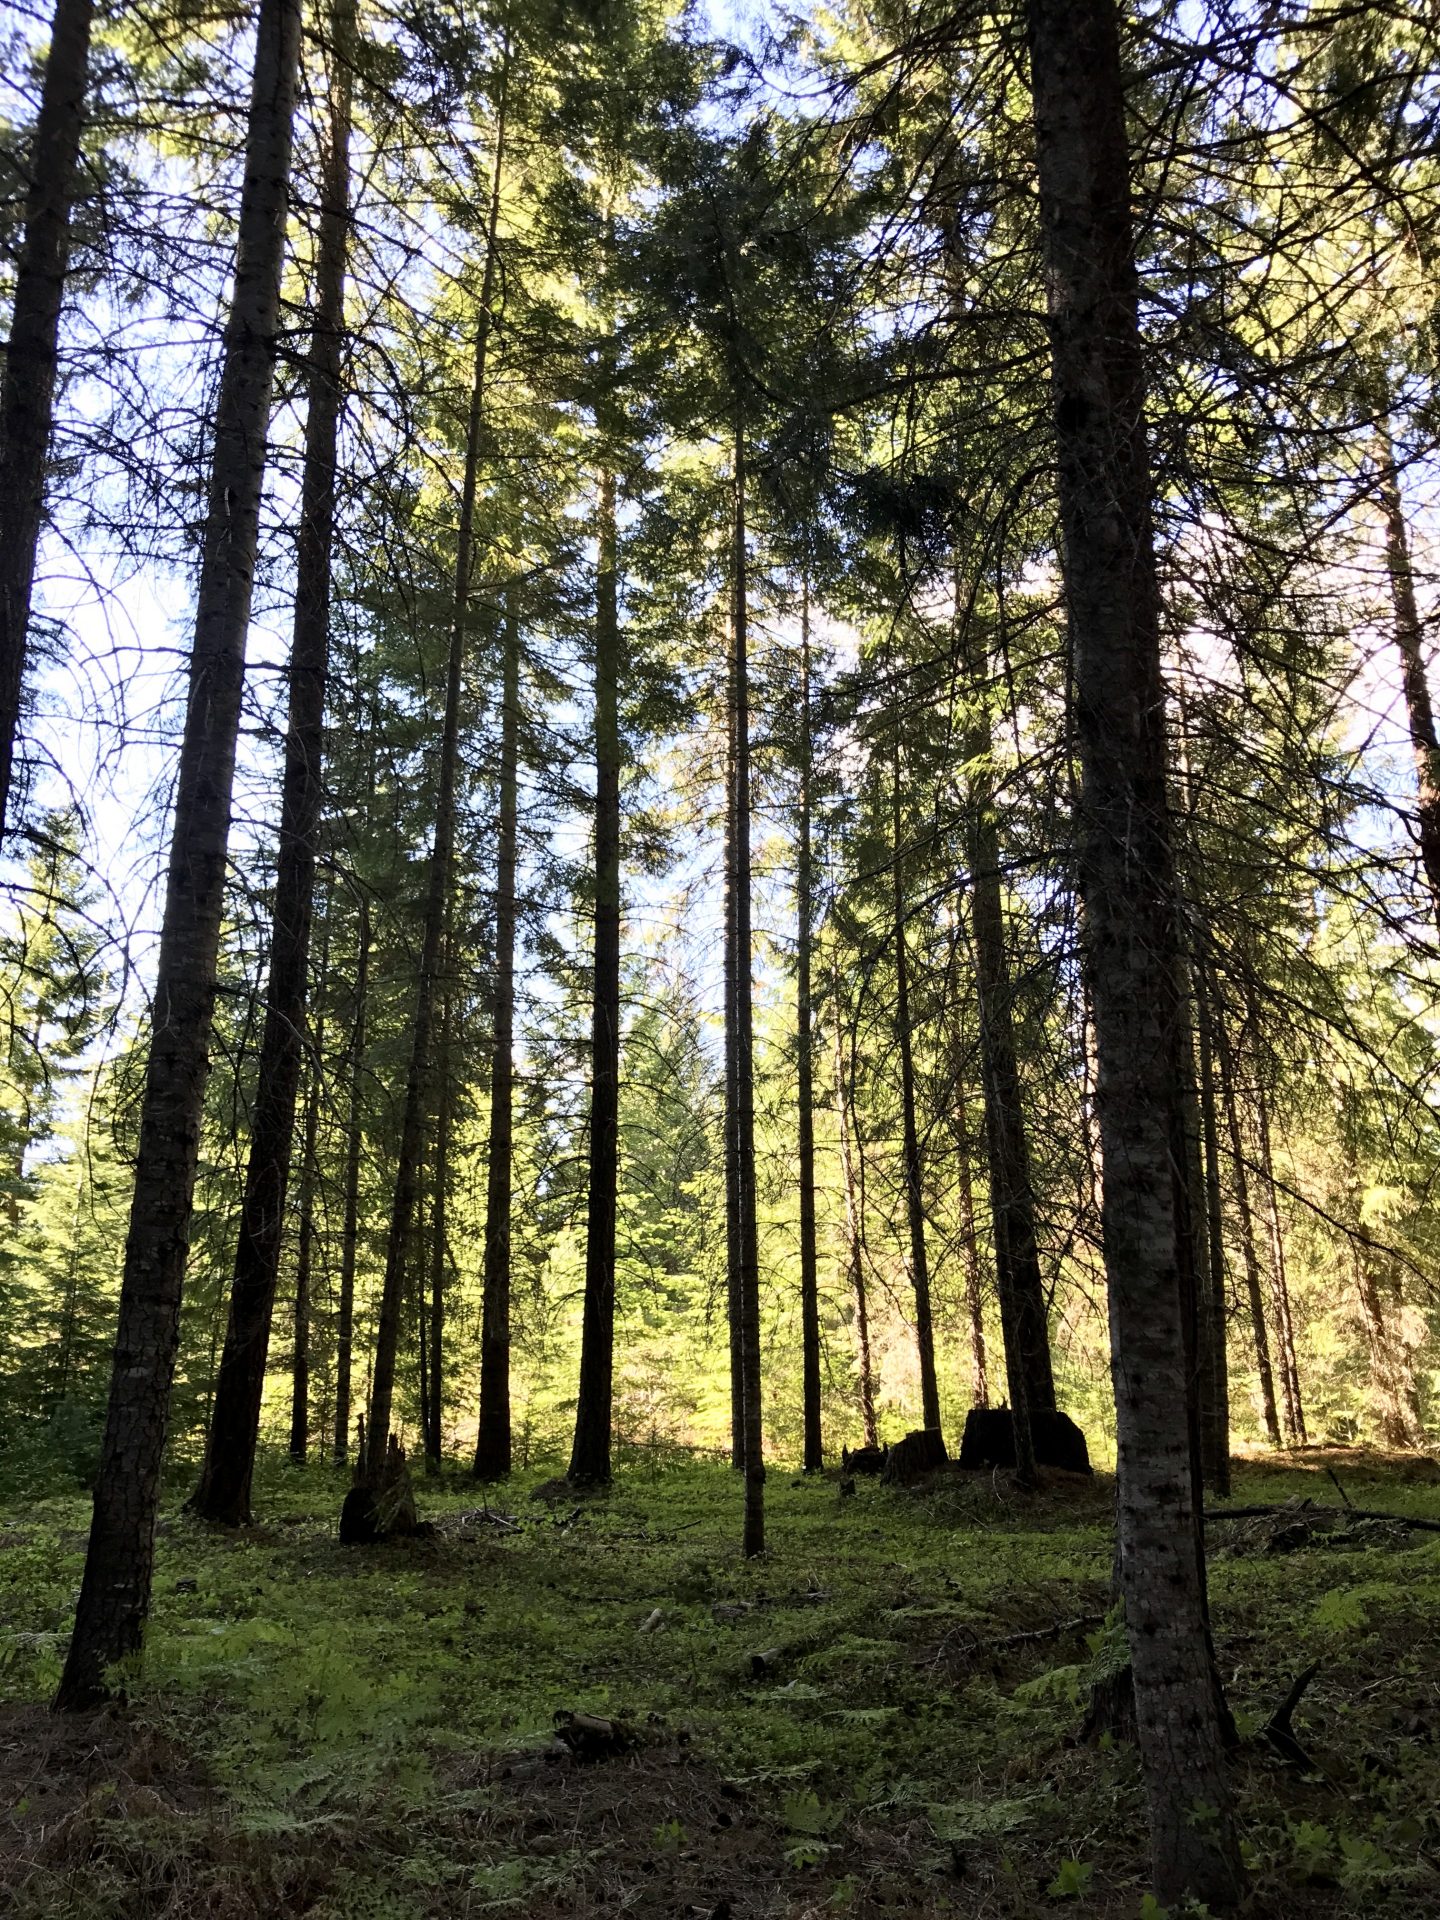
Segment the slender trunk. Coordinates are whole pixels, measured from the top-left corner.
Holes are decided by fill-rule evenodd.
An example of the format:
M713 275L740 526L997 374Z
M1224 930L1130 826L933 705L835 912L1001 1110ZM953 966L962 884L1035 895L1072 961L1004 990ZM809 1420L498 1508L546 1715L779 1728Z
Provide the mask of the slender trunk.
M1230 1145L1235 1196L1246 1288L1266 1432L1271 1446L1279 1451L1283 1443L1278 1412L1253 1215L1232 1048L1222 1009L1211 1024L1218 1058L1220 1089Z
M1382 1440L1392 1448L1423 1450L1426 1440L1414 1373L1392 1337L1386 1314L1386 1294L1390 1292L1382 1277L1382 1257L1362 1223L1351 1243L1357 1298L1370 1352L1372 1389L1379 1411Z
M892 915L895 949L895 1025L901 1084L903 1169L908 1233L910 1274L915 1306L915 1324L920 1376L923 1426L938 1431L941 1419L936 1366L925 1225L922 1158L919 1144L910 1003L908 949L902 852L903 832L898 711L894 717L894 740L891 775L892 883Z
M731 1466L740 1471L744 1466L744 1376L740 1272L742 1261L741 1205L737 1180L739 1161L732 1134L738 1106L739 1028L735 1005L737 954L735 877L731 851L737 840L737 783L736 720L732 686L727 696L723 960L725 1119L725 1156L726 1295L731 1413Z
M249 1523L252 1480L280 1259L302 1054L315 871L315 844L323 800L323 725L329 644L331 579L348 231L352 0L344 0L334 11L328 130L315 290L315 318L307 370L308 403L278 856L269 977L251 1137L226 1330L201 1477L189 1504L200 1517L218 1525Z
M512 1463L510 1392L510 1275L513 1160L513 1038L515 978L519 688L520 641L513 603L505 611L495 926L496 980L490 1085L491 1099L483 1263L480 1404L474 1475L485 1481L508 1477Z
M1391 594L1394 641L1401 660L1403 688L1417 782L1417 820L1422 866L1431 895L1433 910L1440 925L1440 749L1424 662L1423 630L1417 606L1408 529L1388 429L1380 434L1379 500L1385 525L1387 570Z
M358 936L349 1058L349 1083L339 1292L336 1341L336 1397L332 1455L337 1465L348 1459L352 1395L354 1308L359 1222L359 1186L363 1136L364 1063L371 936L368 907L362 897L358 906Z
M595 939L592 1020L592 1062L585 1293L579 1392L569 1477L578 1484L603 1484L610 1479L614 1340L620 1042L620 745L618 710L621 640L618 611L615 475L607 468L600 480L595 648Z
M974 635L962 632L971 708L962 746L970 772L967 823L972 884L971 917L975 953L987 1156L996 1253L997 1285L1018 1471L1023 1480L1033 1480L1035 1471L1031 1416L1056 1409L1045 1292L1040 1268L1025 1100L1014 1035L1013 992L1007 948L999 834L993 795L993 742L988 707L987 666Z
M432 1209L429 1246L430 1272L428 1315L428 1402L424 1429L426 1473L439 1473L442 1462L444 1387L445 1280L448 1251L448 1198L452 1100L450 1049L452 996L450 970L453 965L453 932L448 926L444 942L447 977L441 1000L438 1087L432 1179Z
M1209 1636L1200 1503L1188 1433L1186 1364L1172 1168L1179 981L1169 826L1160 625L1119 27L1114 0L1028 0L1027 17L1052 369L1053 414L1081 783L1078 839L1085 945L1099 1055L1098 1100L1104 1170L1104 1226L1118 1438L1117 1529L1156 1896L1166 1905L1194 1897L1222 1910L1238 1900L1244 1883L1226 1779L1222 1721Z
M1269 1247L1273 1311L1279 1350L1283 1401L1290 1446L1305 1446L1308 1442L1290 1303L1284 1243L1273 1170L1268 1099L1262 1076L1257 1071L1256 1092L1256 1118L1262 1180L1262 1193Z
M1180 971L1175 1017L1171 1164L1179 1287L1186 1349L1188 1415L1196 1484L1219 1492L1219 1480L1227 1475L1228 1457L1211 1458L1215 1437L1209 1393L1211 1374L1215 1366L1214 1333L1209 1290L1209 1252L1203 1184L1201 1124L1194 1045L1178 912L1176 940Z
M846 1279L855 1304L858 1388L864 1443L868 1448L878 1446L878 1428L869 1326L868 1302L860 1228L860 1214L852 1142L851 1116L845 1060L838 960L832 975L836 1017L834 1059L835 1094L845 1206Z
M797 1124L801 1285L803 1439L803 1465L805 1472L820 1472L824 1464L821 1406L821 1366L816 1219L812 986L813 862L812 843L812 782L813 778L809 577L802 588L799 836L797 868Z
M984 1325L983 1285L977 1238L973 1182L971 1167L971 1132L964 1084L957 1071L954 1114L961 1228L966 1288L966 1306L971 1352L972 1400L975 1407L986 1408L990 1405L988 1362Z
M1199 1049L1199 1093L1207 1258L1202 1275L1205 1286L1202 1355L1205 1363L1201 1384L1203 1462L1207 1486L1223 1498L1230 1493L1230 1407L1227 1340L1227 1308L1214 1051L1209 1001L1202 972L1197 968L1192 971Z
M452 603L452 615L437 780L435 822L406 1085L373 1362L364 1460L357 1465L360 1479L374 1490L383 1475L388 1452L407 1258L410 1254L431 1101L432 1039L448 899L452 882L462 676L468 638L477 495L486 390L486 376L497 268L496 254L505 148L507 66L499 97L483 279L480 293Z
M80 1708L104 1695L106 1667L140 1647L150 1597L154 1535L212 1028L234 769L276 347L300 32L297 0L260 0L235 273L218 396L205 537L152 1019L110 1398L82 1588L57 1707Z
M56 0L40 108L27 160L29 183L0 394L0 498L6 505L0 520L0 842L5 834L24 677L31 598L44 501L45 466L51 438L60 319L71 240L71 213L84 119L94 0Z
M313 1268L315 1187L317 1175L317 1153L324 1033L324 1022L316 1022L305 1111L297 1213L297 1251L292 1368L292 1396L289 1451L292 1461L303 1465L308 1453L309 1421L311 1279Z
M750 830L751 808L749 719L746 447L743 424L737 416L734 438L731 653L729 679L733 804L730 810L726 866L730 908L727 931L728 1015L732 1027L733 1075L727 1076L727 1173L735 1211L733 1290L738 1325L745 1494L743 1552L750 1558L764 1551L764 1481L757 1220L755 1183Z

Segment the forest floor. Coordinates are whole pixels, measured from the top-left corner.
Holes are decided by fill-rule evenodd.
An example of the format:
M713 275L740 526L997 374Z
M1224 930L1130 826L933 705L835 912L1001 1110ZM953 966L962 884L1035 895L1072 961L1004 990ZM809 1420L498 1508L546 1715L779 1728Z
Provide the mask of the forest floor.
M334 1535L343 1482L333 1473L266 1465L256 1492L263 1523L237 1535L208 1533L166 1502L148 1655L122 1706L63 1722L46 1713L81 1570L88 1502L78 1493L0 1509L0 1910L17 1920L309 1916L311 1920L396 1920L489 1914L762 1920L762 1916L1150 1916L1136 1756L1126 1741L1076 1742L1091 1684L1117 1664L1109 1606L1111 1481L1059 1480L1028 1497L996 1477L947 1475L911 1491L770 1473L768 1555L748 1565L738 1556L741 1488L727 1468L627 1457L605 1499L533 1498L539 1473L519 1477L483 1507L475 1483L456 1474L420 1488L433 1536L349 1550ZM1255 1891L1250 1912L1292 1918L1440 1914L1440 1534L1351 1519L1318 1531L1289 1517L1218 1523L1212 1530L1212 1601L1219 1659L1242 1737L1233 1772ZM1238 1470L1232 1504L1342 1503L1330 1466L1354 1505L1440 1520L1440 1471L1431 1462L1320 1453ZM1320 1663L1293 1720L1310 1766L1287 1765L1262 1730L1298 1673ZM556 1715L574 1710L614 1725L616 1748L578 1759L555 1738Z

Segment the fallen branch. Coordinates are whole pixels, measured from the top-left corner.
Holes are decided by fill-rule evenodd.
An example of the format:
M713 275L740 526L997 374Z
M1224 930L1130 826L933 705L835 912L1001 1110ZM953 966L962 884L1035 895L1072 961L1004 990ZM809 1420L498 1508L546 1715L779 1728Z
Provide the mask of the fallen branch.
M1320 1663L1316 1662L1304 1669L1292 1684L1283 1700L1263 1726L1262 1737L1269 1742L1287 1765L1303 1773L1317 1772L1314 1761L1298 1740L1293 1730L1292 1717L1308 1686L1320 1671Z
M1205 1511L1204 1518L1207 1524L1223 1521L1272 1517L1286 1517L1297 1519L1332 1517L1342 1520L1362 1520L1393 1523L1421 1531L1440 1533L1440 1521L1384 1511L1332 1506L1318 1506L1307 1500L1299 1506L1288 1504L1257 1505Z

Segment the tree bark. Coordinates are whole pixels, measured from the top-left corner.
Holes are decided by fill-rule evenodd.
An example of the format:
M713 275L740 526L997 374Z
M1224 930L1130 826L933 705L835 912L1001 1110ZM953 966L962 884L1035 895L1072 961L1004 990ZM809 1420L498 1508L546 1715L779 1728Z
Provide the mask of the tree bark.
M292 1393L289 1456L298 1465L307 1458L309 1434L310 1335L314 1234L314 1204L317 1173L317 1150L324 1034L324 1021L316 1024L304 1118L302 1153L297 1212L297 1247L292 1365Z
M962 1242L966 1285L966 1307L971 1357L972 1405L987 1409L990 1402L987 1352L984 1325L984 1297L977 1235L971 1160L971 1135L965 1089L956 1066L954 1117Z
M496 978L490 1083L491 1095L483 1265L480 1405L474 1476L489 1481L508 1477L512 1464L510 1393L510 1287L513 1118L517 827L518 811L519 633L512 599L505 610L495 928Z
M1230 1493L1230 1421L1226 1285L1214 1053L1208 997L1202 970L1197 965L1191 969L1199 1051L1199 1088L1206 1259L1202 1277L1205 1286L1203 1319L1201 1399L1202 1431L1202 1464L1206 1486L1224 1498Z
M838 959L832 973L835 1014L834 1078L845 1208L846 1280L855 1305L858 1389L864 1444L868 1449L878 1446L878 1425L869 1327L868 1300L860 1226L860 1212L852 1143L851 1115L843 1033L844 1025Z
M910 1001L906 909L902 850L901 765L898 703L893 718L893 746L891 775L892 885L892 913L895 950L895 1028L901 1080L903 1172L908 1234L910 1275L915 1306L915 1326L920 1375L923 1426L936 1431L941 1425L925 1226L922 1158L919 1144Z
M110 1397L86 1561L74 1632L55 1705L82 1708L105 1694L105 1668L140 1647L151 1588L154 1535L212 1028L233 780L278 328L300 30L298 0L260 0L234 283L218 395L205 536L145 1084Z
M821 1357L819 1316L814 1127L814 1043L812 1001L812 951L814 896L812 833L812 792L813 772L809 577L802 584L801 633L799 844L797 862L797 1130L801 1285L803 1468L807 1473L824 1470L821 1400Z
M970 770L967 819L971 880L971 919L975 953L988 1169L996 1252L997 1286L1006 1359L1007 1384L1014 1425L1017 1471L1023 1481L1034 1480L1035 1464L1030 1421L1034 1414L1056 1409L1044 1283L1040 1269L1025 1098L1014 1035L1013 992L1007 948L999 834L993 792L993 740L988 708L988 670L974 635L961 633L970 695L970 718L964 734L964 754Z
M351 1414L355 1285L359 1227L359 1185L363 1138L363 1102L368 986L371 938L368 906L362 896L357 907L358 934L349 1056L349 1082L339 1291L336 1340L336 1398L332 1456L337 1464L347 1461L349 1451L349 1430Z
M1385 526L1387 570L1391 594L1394 639L1401 663L1403 688L1417 782L1417 821L1422 865L1437 922L1440 927L1440 748L1424 661L1423 633L1416 598L1408 528L1388 429L1382 428L1379 438L1379 499Z
M745 1490L743 1550L747 1558L764 1552L764 1479L757 1222L755 1181L751 900L751 797L749 724L746 431L738 414L734 431L731 645L729 671L732 806L727 811L726 875L728 904L726 949L727 1017L733 1071L727 1074L726 1154L728 1183L733 1199L735 1226L731 1251L731 1291L738 1328L742 1455Z
M1308 1443L1289 1295L1283 1233L1274 1178L1267 1093L1257 1065L1256 1091L1256 1121L1261 1165L1263 1202L1269 1246L1273 1310L1280 1358L1282 1397L1290 1446L1302 1446Z
M442 1460L446 1270L448 1255L448 1202L452 1104L451 1062L450 1058L454 944L452 927L447 925L443 943L446 976L441 996L438 1086L432 1174L430 1236L429 1240L428 1389L424 1442L426 1472L433 1475L440 1471Z
M620 998L620 742L618 705L621 643L618 608L615 475L608 467L601 474L598 509L598 559L595 628L595 938L592 1019L592 1058L585 1291L579 1388L574 1439L568 1477L577 1484L606 1484L611 1474L615 1292L615 1257L619 1144Z
M217 1525L245 1525L251 1519L251 1487L280 1258L302 1057L318 828L323 801L324 710L328 660L338 430L343 401L341 375L348 226L353 0L342 0L334 12L327 141L315 290L315 317L307 368L308 403L280 826L269 977L252 1128L225 1337L201 1476L189 1505L199 1517Z
M1235 1195L1243 1263L1264 1420L1270 1445L1278 1451L1283 1445L1274 1381L1249 1186L1246 1154L1241 1125L1233 1053L1222 1009L1218 1009L1212 1025L1218 1059L1220 1091L1230 1144Z
M29 183L0 394L0 549L0 843L6 829L24 677L33 582L44 504L45 468L52 430L60 319L71 240L71 212L84 120L94 0L56 0L40 107L27 161Z
M1223 1755L1221 1707L1209 1638L1199 1497L1188 1431L1186 1361L1172 1173L1179 983L1160 656L1160 623L1119 29L1114 0L1028 0L1027 17L1051 355L1055 438L1081 782L1078 837L1085 945L1099 1056L1098 1100L1104 1170L1103 1230L1109 1294L1118 1445L1117 1529L1156 1895L1164 1905L1195 1897L1218 1910L1234 1906L1244 1887Z
M452 614L437 781L436 813L406 1085L377 1327L364 1457L358 1464L359 1479L374 1492L381 1486L388 1452L407 1258L410 1252L432 1096L434 1020L448 898L452 886L462 678L469 631L469 606L474 556L475 514L485 407L487 364L495 292L497 242L506 132L508 57L499 95L484 269L479 304L452 602Z

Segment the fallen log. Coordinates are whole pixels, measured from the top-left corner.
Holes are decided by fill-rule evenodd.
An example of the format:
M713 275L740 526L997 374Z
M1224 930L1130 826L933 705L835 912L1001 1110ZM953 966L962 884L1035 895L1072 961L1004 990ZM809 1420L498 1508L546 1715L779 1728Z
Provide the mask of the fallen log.
M1222 1509L1205 1509L1204 1518L1207 1524L1230 1520L1290 1517L1299 1520L1311 1518L1333 1519L1344 1522L1359 1520L1393 1523L1420 1531L1440 1533L1440 1521L1386 1511L1336 1506L1319 1506L1307 1500L1299 1506L1288 1504L1255 1505Z

